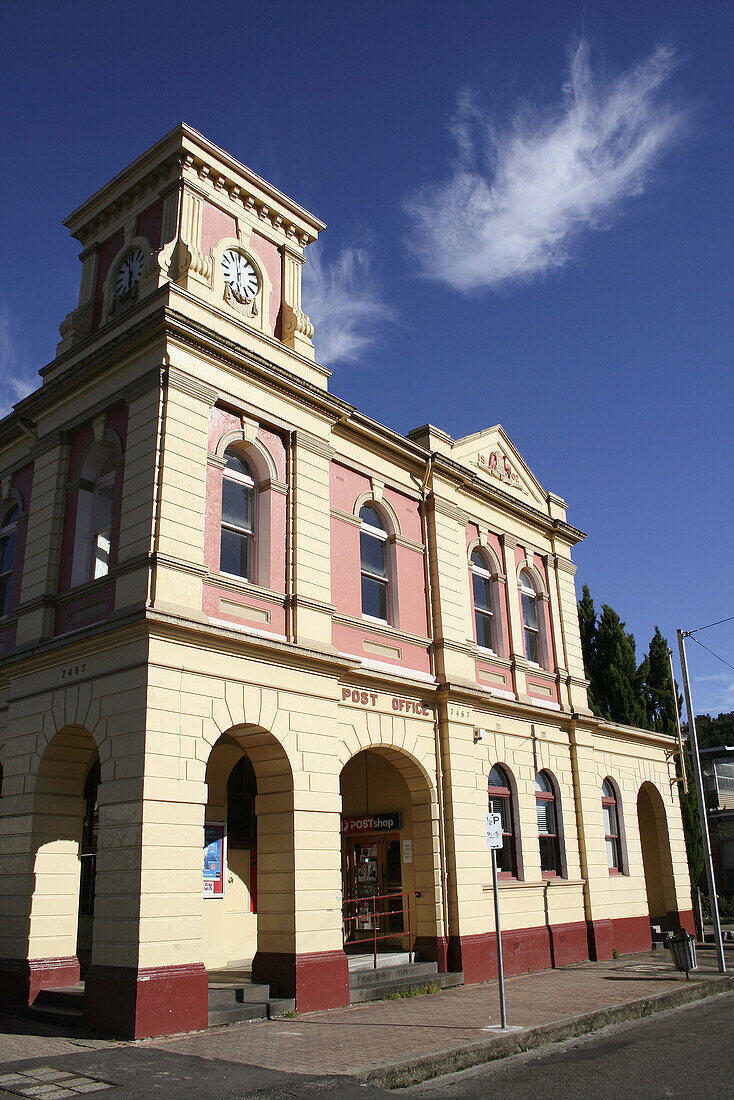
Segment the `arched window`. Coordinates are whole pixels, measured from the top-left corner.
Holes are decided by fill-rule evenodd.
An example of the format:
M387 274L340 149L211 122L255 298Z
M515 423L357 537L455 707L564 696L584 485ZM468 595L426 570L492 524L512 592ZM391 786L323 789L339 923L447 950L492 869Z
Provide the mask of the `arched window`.
M222 515L220 557L220 571L251 581L255 580L256 494L256 484L252 469L246 460L234 448L227 448L224 455L226 464L223 474L222 491Z
M108 575L111 564L113 500L118 455L109 446L97 445L91 451L84 462L79 484L72 573L72 584L76 586Z
M360 510L361 603L363 616L383 622L388 622L389 609L388 533L381 517L375 508L365 504Z
M559 839L557 806L554 788L551 779L546 773L541 771L536 776L535 791L541 870L544 875L552 876L561 874L560 844Z
M4 516L0 530L0 616L4 616L8 613L15 549L17 526L17 520L19 513L18 505L12 505Z
M478 646L497 652L494 609L493 605L492 576L488 561L480 551L476 550L471 555L470 564L474 609L476 640Z
M613 784L606 778L602 785L602 802L607 860L610 873L622 873L623 868L622 853L622 847L617 800Z
M111 453L101 466L94 489L94 514L92 538L92 579L108 575L110 565L112 509L115 469L115 455Z
M496 854L498 871L517 878L516 842L511 792L509 779L503 768L499 765L495 765L490 772L488 782L489 811L501 814L503 831L503 846Z
M519 578L523 623L525 657L530 662L537 665L541 665L541 640L538 593L532 578L528 572L522 571Z

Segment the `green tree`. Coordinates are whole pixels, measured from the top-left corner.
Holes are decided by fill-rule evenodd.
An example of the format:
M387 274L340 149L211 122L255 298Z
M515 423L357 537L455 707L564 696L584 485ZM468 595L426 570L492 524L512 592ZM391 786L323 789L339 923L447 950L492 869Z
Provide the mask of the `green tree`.
M671 679L668 642L656 625L654 635L650 642L648 654L648 669L643 689L644 693L648 728L674 737L677 733L675 703L676 696L679 714L682 706L682 699L676 683L675 694Z
M589 681L588 696L589 707L596 715L603 716L595 690L596 678L596 639L597 617L593 601L588 586L584 584L582 592L582 599L578 601L579 625L583 660L586 676Z
M704 853L696 788L690 756L688 749L684 754L684 762L688 783L688 795L684 792L682 784L679 789L682 819L691 884L694 888L698 887L707 892L706 884L704 880Z
M647 722L644 688L648 673L649 663L646 657L638 669L634 636L625 632L625 624L609 605L604 604L596 627L594 662L594 693L601 716L618 723L645 727Z
M734 745L734 710L733 712L721 713L715 718L707 714L696 715L696 729L700 748L716 747L726 745Z

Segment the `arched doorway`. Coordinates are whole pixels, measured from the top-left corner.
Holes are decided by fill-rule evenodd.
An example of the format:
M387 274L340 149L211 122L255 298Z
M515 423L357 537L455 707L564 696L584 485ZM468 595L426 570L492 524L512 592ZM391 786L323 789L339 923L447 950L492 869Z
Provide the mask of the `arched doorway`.
M377 746L355 754L343 767L339 781L342 800L342 889L344 901L344 941L347 954L371 952L376 942L378 951L418 950L423 958L438 961L442 969L446 967L437 934L440 899L435 871L437 834L430 781L413 757L389 746Z
M638 791L637 809L648 909L651 923L665 929L672 924L677 928L677 908L673 870L666 815L662 797L656 787L650 782L644 782Z
M208 970L251 970L257 953L271 954L293 950L295 918L293 811L293 775L284 749L270 733L249 728L229 730L213 745L206 768L207 797L204 832L203 938L203 961Z
M51 738L38 769L33 808L33 857L34 883L30 917L29 957L69 960L66 974L79 963L84 971L91 961L95 888L100 761L96 745L90 733L81 727L68 727Z

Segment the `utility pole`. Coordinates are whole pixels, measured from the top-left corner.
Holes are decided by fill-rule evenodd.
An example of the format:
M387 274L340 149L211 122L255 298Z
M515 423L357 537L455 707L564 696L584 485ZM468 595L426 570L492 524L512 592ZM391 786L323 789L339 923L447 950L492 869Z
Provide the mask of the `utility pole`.
M689 739L699 804L699 812L704 851L704 859L712 911L719 971L725 974L726 968L718 904L715 887L708 821L706 811L694 712L692 703L684 640L691 632L678 629L677 633L685 698L689 724Z

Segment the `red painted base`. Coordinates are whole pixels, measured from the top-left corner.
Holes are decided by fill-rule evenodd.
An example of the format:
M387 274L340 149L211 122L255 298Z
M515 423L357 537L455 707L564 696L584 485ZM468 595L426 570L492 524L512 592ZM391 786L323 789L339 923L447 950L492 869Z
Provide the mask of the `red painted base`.
M612 959L614 946L613 925L610 919L592 921L586 921L589 957L593 961Z
M586 922L575 922L568 924L504 931L502 935L504 972L508 975L525 973L589 959ZM476 935L450 938L448 960L450 969L463 971L466 985L484 981L497 976L496 938L494 932Z
M673 933L680 927L684 929L695 936L696 934L693 910L688 911L669 911L667 915L669 928Z
M349 1004L349 977L347 955L342 951L325 952L299 955L292 953L258 952L253 960L252 971L253 981L276 985L279 997L295 997L297 1010L301 1012L315 1011Z
M133 968L92 965L85 979L84 1025L94 1032L129 1039L137 1039L208 1028L208 976L202 963L186 965L137 969Z
M557 967L588 960L589 956L586 922L575 922L550 926L551 947L553 966Z
M0 959L0 1003L4 1007L14 1007L31 1004L42 989L76 984L80 978L79 963L76 956L64 957L37 959Z
M648 915L637 916L612 920L612 934L613 948L621 954L649 951L652 947L650 920Z
M445 937L429 936L416 936L414 944L414 949L421 961L437 961L439 973L445 973L448 969L448 942Z

